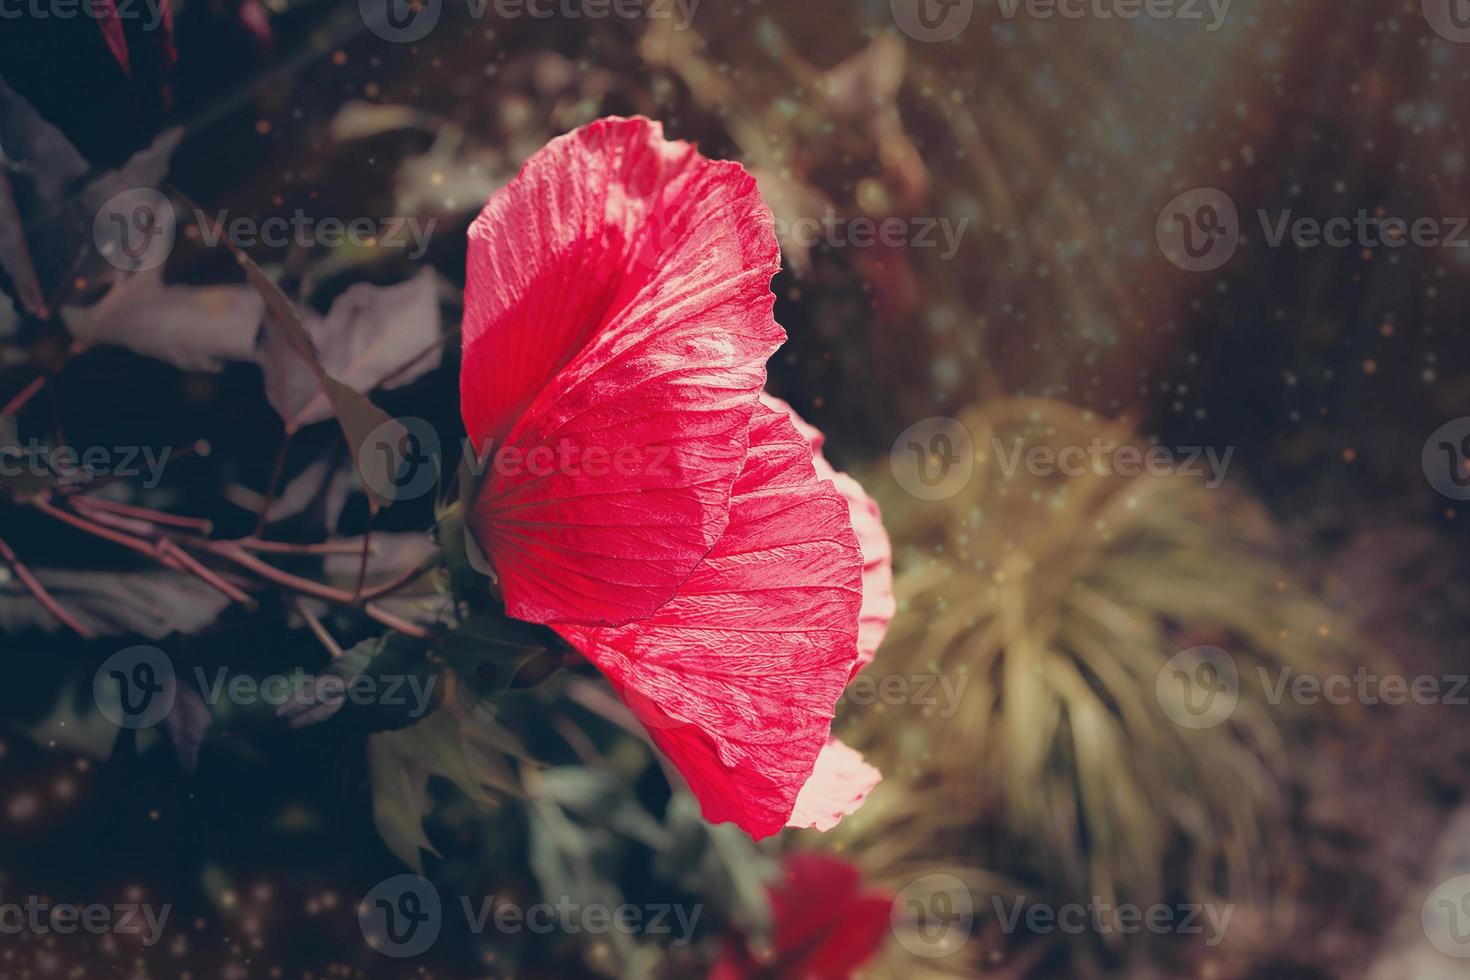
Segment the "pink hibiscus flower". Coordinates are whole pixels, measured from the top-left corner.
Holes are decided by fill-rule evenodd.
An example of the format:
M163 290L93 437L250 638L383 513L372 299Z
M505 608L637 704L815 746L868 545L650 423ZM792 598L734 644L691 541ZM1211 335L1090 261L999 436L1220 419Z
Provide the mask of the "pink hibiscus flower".
M796 854L786 858L783 878L768 888L774 926L773 949L758 957L740 937L730 937L708 980L755 980L799 977L803 980L845 980L879 952L888 934L893 897L879 892L862 892L858 869L838 859L817 853Z
M769 287L780 261L770 216L751 176L735 163L711 161L646 119L605 119L549 143L487 205L470 230L461 390L465 426L488 471L468 509L468 523L493 570L511 616L551 626L601 670L687 781L710 821L733 821L758 838L790 825L826 828L856 807L878 779L878 773L829 735L835 700L879 640L892 609L887 540L870 499L820 459L818 435L776 400L762 400L766 361L784 340Z

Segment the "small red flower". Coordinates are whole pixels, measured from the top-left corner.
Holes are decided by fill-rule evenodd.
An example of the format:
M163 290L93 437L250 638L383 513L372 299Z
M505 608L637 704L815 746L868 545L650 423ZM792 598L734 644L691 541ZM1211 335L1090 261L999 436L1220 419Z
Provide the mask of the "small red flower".
M878 778L851 750L827 749L835 701L860 662L860 619L864 645L876 647L892 603L864 591L886 589L887 542L871 503L856 485L842 486L784 404L761 402L766 361L785 338L772 316L770 281L780 264L770 216L750 175L734 163L707 160L688 144L664 140L660 126L645 119L605 119L553 141L489 202L470 230L461 394L466 430L489 471L469 507L468 523L494 570L511 616L552 626L601 670L684 776L711 821L733 821L758 838L794 824L824 828L854 808Z
M850 865L833 857L815 853L793 854L785 862L783 879L768 889L774 927L774 949L758 957L741 938L729 939L708 980L846 980L881 949L889 930L892 897L879 892L862 892L859 871Z

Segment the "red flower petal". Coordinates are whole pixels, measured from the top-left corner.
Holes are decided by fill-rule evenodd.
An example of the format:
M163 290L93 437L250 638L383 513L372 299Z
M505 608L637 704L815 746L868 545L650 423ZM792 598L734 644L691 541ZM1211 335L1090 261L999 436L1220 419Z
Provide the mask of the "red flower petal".
M786 416L761 406L751 424L749 459L734 486L728 531L670 602L647 620L616 628L557 627L558 631L605 673L660 747L684 775L710 822L734 821L756 839L778 832L786 823L827 742L835 704L856 663L857 620L861 601L861 553L849 523L847 503L829 482L816 479L809 447Z
M710 976L710 980L758 980L769 977L798 978L802 980L849 980L855 971L879 952L888 936L893 898L881 892L862 893L858 869L836 858L816 853L796 853L786 859L783 879L768 888L775 931L775 952L766 963L756 959L742 940L728 941Z
M882 521L880 508L856 480L846 474L835 471L822 454L825 437L819 430L802 419L788 403L771 395L762 393L763 403L790 416L797 428L811 443L816 471L820 478L830 479L849 502L851 519L864 556L863 594L859 641L859 661L853 672L854 676L873 659L896 612L896 603L893 590L891 542Z
M780 264L771 219L752 178L735 163L709 161L687 143L664 141L660 125L644 119L605 119L552 142L491 200L470 230L461 405L467 430L480 455L500 453L471 509L470 524L500 578L509 614L528 621L616 625L647 617L665 604L720 538L728 522L730 490L746 456L750 423L765 376L764 363L785 338L772 317L771 279ZM625 463L609 474L606 459L621 453ZM510 462L540 458L537 468Z
M130 78L132 73L126 35L114 0L99 0L95 15L98 27L109 50L118 63L124 75Z
M788 827L826 832L860 807L867 795L882 779L881 773L863 759L862 755L836 738L831 738L820 754L813 773L799 793Z

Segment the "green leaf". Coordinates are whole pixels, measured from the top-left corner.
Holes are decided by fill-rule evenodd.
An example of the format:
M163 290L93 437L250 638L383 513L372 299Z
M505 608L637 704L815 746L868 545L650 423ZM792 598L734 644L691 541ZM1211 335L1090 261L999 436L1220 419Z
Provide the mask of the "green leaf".
M430 809L428 786L431 777L443 777L469 798L483 805L492 805L504 797L525 795L518 773L507 756L524 756L524 751L511 734L491 724L462 724L451 712L442 709L411 728L375 735L369 739L368 754L372 777L375 824L388 847L411 868L422 871L422 850L438 855L424 831L423 822Z
M359 643L315 677L307 680L298 694L276 712L292 729L333 721L360 731L379 732L401 729L416 725L432 712L442 698L441 674L437 666L428 660L422 641L395 632Z

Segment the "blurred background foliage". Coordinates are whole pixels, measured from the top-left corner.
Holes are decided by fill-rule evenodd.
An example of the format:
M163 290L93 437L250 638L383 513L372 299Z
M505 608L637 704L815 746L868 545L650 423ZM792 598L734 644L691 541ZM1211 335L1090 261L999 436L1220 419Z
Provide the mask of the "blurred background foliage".
M577 677L517 696L499 718L543 759L523 800L497 762L426 745L438 728L377 737L373 753L411 760L411 813L385 814L357 734L308 742L279 735L207 748L199 782L179 789L162 749L90 725L84 701L91 654L63 640L3 642L29 665L4 691L6 799L107 757L106 776L43 829L12 821L2 850L19 876L53 856L57 890L100 874L124 885L144 858L170 895L238 927L245 912L271 920L287 887L324 916L397 867L383 825L438 852L426 864L447 889L699 901L711 906L708 931L688 950L564 940L498 946L466 935L446 969L524 975L694 975L707 968L725 929L764 932L762 890L781 848L831 850L895 894L930 873L957 875L976 900L971 939L941 958L889 941L873 972L887 976L1355 977L1393 954L1391 924L1422 901L1431 848L1462 801L1470 743L1462 708L1273 706L1258 680L1279 670L1465 671L1465 515L1428 487L1418 464L1424 438L1470 405L1470 262L1454 251L1269 250L1251 228L1256 208L1315 214L1470 214L1463 104L1470 49L1434 38L1411 0L1349 8L1322 0L1237 0L1220 32L1181 22L1004 19L987 3L959 40L925 45L897 33L885 3L703 2L687 30L661 20L477 22L452 3L429 39L393 46L363 31L354 4L192 0L178 7L178 62L165 100L116 81L93 50L49 60L1 46L0 71L97 165L118 165L166 123L185 126L170 178L191 199L242 214L396 215L438 220L429 254L451 312L463 277L464 229L483 201L550 137L605 114L643 113L756 173L776 217L968 218L958 250L784 244L776 313L792 338L770 367L771 388L829 434L829 454L880 499L894 541L900 612L870 674L967 680L952 715L916 705L844 705L837 730L887 775L864 809L830 835L792 834L764 849L701 822L612 702ZM220 486L262 486L276 445L250 370L188 375L98 351L60 391L71 432L108 412L107 433L167 430L214 444L214 460L173 498L184 504ZM1235 902L1227 942L1005 934L989 899L1023 893L1040 901ZM1181 475L1060 479L999 472L989 446L1031 443L1234 447L1234 465L1220 488ZM1190 275L1164 262L1153 241L1160 207L1195 186L1221 187L1241 205L1246 244L1219 274ZM960 494L938 503L906 495L887 462L895 436L921 418L957 416L977 447L976 474ZM1155 679L1175 654L1204 644L1228 649L1241 667L1241 705L1226 725L1190 730L1160 712ZM321 307L353 281L394 281L411 272L401 251L264 254ZM196 639L214 659L258 670L305 661L311 641L259 620ZM454 426L456 356L385 403ZM238 280L231 262L193 242L170 259L172 281ZM277 910L272 953L283 962L314 963L308 940ZM339 532L360 533L364 503L340 502ZM356 924L339 916L337 939L348 949ZM393 514L405 531L428 515Z

